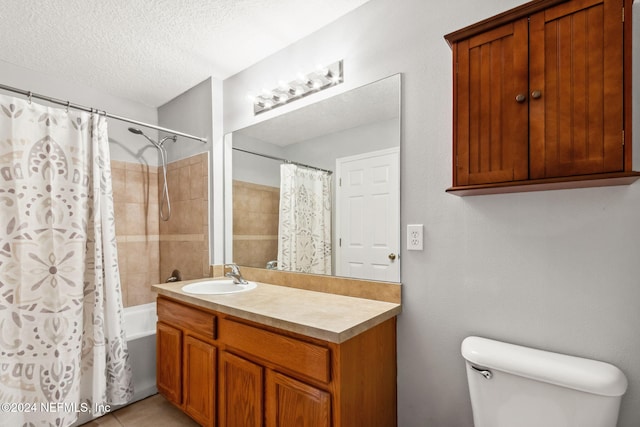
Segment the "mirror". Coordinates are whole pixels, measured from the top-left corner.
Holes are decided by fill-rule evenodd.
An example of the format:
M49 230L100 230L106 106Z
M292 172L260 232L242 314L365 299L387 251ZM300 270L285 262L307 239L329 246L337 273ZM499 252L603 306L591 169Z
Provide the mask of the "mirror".
M232 242L226 242L225 261L245 266L393 282L400 282L400 171L400 75L397 74L239 130L225 136L226 168L226 202L226 236L232 236Z

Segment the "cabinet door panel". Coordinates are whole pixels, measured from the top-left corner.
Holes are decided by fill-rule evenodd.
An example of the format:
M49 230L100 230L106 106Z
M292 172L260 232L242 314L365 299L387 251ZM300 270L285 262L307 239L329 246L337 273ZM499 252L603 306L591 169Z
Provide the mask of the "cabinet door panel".
M157 325L156 348L157 361L156 370L156 379L158 391L169 400L177 405L181 405L182 401L182 377L181 373L182 361L182 332L178 329L172 327L160 322Z
M331 399L329 393L298 381L273 371L267 371L266 409L267 427L331 427Z
M204 426L211 426L215 425L215 400L216 378L216 348L209 344L191 336L184 337L184 393L185 411L190 415L199 423Z
M522 19L460 42L456 46L457 70L455 80L455 156L455 185L468 185L528 179L528 110L526 101L528 89L528 36L527 19ZM524 95L524 100L516 101L517 95Z
M622 0L580 0L568 2L532 16L530 22L531 31L530 40L531 79L530 90L540 92L541 96L530 103L530 150L532 179L621 171L624 167L622 138L623 122L623 48Z
M220 425L224 427L259 427L263 425L263 371L262 367L223 350L220 355Z

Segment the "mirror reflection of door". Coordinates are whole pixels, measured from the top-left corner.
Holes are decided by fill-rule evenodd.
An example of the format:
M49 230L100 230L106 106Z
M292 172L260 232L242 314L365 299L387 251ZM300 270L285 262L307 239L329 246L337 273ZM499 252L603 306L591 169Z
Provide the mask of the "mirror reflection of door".
M336 247L336 274L340 276L386 281L400 281L400 261L399 257L400 241L397 231L400 227L399 204L399 148L393 148L337 159L336 166L338 183L336 189L336 235L338 240Z

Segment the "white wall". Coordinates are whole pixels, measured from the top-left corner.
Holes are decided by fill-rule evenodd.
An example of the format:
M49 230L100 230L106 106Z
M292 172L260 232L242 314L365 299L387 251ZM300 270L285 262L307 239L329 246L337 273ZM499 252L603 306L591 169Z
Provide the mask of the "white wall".
M207 144L193 139L178 136L176 143L167 140L165 146L171 162L182 159L204 152L210 151L213 127L212 106L212 79L207 79L171 100L158 108L158 122L160 126L180 132L207 139ZM171 134L161 133L161 137Z
M607 361L620 367L628 376L630 387L622 403L619 427L636 427L640 418L640 333L640 182L630 186L458 198L443 191L451 185L452 103L451 52L442 35L525 2L520 0L462 0L446 2L372 0L345 17L224 82L224 128L226 133L329 96L398 72L403 73L402 174L402 224L425 223L425 251L402 253L403 311L398 324L398 425L402 427L472 427L472 419L463 361L459 349L463 337L477 335ZM345 82L322 94L314 95L254 118L245 93L270 87L316 66L342 57L345 61ZM640 109L637 83L634 100L635 118ZM635 131L634 143L640 148L640 130ZM633 6L637 16L640 5Z
M0 82L5 85L85 106L150 124L157 124L157 108L147 106L137 102L113 96L97 88L93 88L59 77L48 75L0 61ZM142 137L128 132L127 127L139 127L114 119L108 119L108 125L111 160L158 165L157 150ZM146 128L141 128L148 135L153 138L157 137L157 132ZM25 98L21 95L10 92L0 91L6 95ZM46 101L33 100L46 105ZM61 106L53 105L57 108L66 108Z
M169 141L165 144L170 162L186 158L204 152L209 152L209 194L210 206L209 210L210 224L209 230L210 254L210 260L212 264L223 264L224 238L224 166L222 116L222 82L213 78L209 78L158 108L158 120L160 126L202 138L206 138L206 143L180 136L175 144Z
M270 186L280 188L280 166L282 162L264 157L242 152L237 150L232 152L233 163L232 170L233 179L257 184ZM286 158L284 148L240 133L236 133L232 135L233 140L232 147L281 158Z
M287 146L285 151L287 159L329 170L335 171L336 160L335 159L399 146L399 117L378 122L352 128L311 139Z

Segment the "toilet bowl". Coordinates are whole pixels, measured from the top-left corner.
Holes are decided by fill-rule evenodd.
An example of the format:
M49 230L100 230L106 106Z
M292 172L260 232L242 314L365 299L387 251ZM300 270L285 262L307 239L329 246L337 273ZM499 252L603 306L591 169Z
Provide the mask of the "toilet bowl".
M620 401L627 388L627 379L620 369L608 363L529 348L478 337L466 337L462 343L461 351L465 361L475 427L615 427L617 423Z

